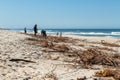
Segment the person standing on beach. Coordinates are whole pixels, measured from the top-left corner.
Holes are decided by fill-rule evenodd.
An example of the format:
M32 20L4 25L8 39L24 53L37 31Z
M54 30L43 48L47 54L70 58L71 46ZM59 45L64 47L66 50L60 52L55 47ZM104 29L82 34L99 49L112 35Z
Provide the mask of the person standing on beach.
M27 33L26 26L24 29L25 35Z
M60 32L60 37L62 37L62 32Z
M56 34L58 38L59 33L57 32Z
M37 26L37 24L35 24L34 27L34 35L36 35L38 31Z

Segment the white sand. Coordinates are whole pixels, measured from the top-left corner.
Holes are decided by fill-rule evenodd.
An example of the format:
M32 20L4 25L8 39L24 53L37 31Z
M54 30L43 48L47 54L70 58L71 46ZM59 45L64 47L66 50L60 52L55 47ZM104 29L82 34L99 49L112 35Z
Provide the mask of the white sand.
M93 80L89 77L92 77L93 76L95 71L97 71L98 70L80 69L76 69L71 66L63 65L65 64L69 64L64 62L56 60L50 60L42 58L42 54L41 50L42 48L38 46L32 45L31 46L27 44L24 42L25 38L31 37L24 34L23 34L12 32L5 30L0 30L0 80L22 80L30 77L30 80L53 80L49 78L45 78L45 75L49 73L49 74L53 74L50 72L55 68L54 72L53 72L58 79L59 80L68 80L72 79L76 80L77 78L86 76L86 77L90 79L87 80ZM77 38L91 40L91 38L95 41L105 40L115 42L117 41L117 39L107 38L102 38L90 37L86 37L70 36L69 34L69 37L73 37L79 39ZM22 59L32 60L30 61L35 61L36 63L18 62L14 62L8 61L13 58Z

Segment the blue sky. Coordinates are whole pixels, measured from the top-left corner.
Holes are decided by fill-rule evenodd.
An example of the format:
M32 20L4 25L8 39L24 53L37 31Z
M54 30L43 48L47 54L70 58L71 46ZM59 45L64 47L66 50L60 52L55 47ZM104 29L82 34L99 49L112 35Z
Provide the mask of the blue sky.
M120 0L0 0L0 27L5 28L25 28L23 27L31 28L35 25L33 24L38 24L38 27L41 28L120 28Z

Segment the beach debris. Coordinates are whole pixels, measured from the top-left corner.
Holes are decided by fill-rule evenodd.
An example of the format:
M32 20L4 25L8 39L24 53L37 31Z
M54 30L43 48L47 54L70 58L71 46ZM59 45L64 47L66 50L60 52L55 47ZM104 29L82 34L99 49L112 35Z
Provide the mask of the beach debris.
M28 77L24 79L22 80L30 80L31 78L32 77Z
M107 69L103 69L105 70L95 72L95 76L98 77L112 77L116 80L119 80L120 78L120 70L115 70Z
M107 42L105 40L101 40L101 44L105 44Z
M27 38L27 40L32 41L38 41L38 39L34 38Z
M96 47L99 48L101 50L114 52L118 52L117 51L111 48L105 47Z
M42 40L41 43L41 47L47 47L52 48L54 46L53 42L51 42L47 40Z
M61 37L51 36L47 36L47 38L48 40L56 43L60 43L60 42L64 43L68 43L73 42L72 40L67 37Z
M72 60L75 61L75 62L80 64L91 65L96 64L103 65L114 66L118 66L118 62L119 63L117 59L116 61L116 57L115 59L112 55L109 55L106 53L98 50L94 48L89 48L89 49L82 51L81 51L75 54L77 54L78 55L76 59L77 60Z
M114 54L113 57L116 58L120 60L120 54Z
M57 75L54 73L49 73L45 74L44 78L46 78L54 80L58 80Z
M59 51L60 52L64 52L69 50L69 48L64 44L57 44L52 48L55 50Z
M83 78L77 78L77 80L86 80L87 79L85 75Z
M28 60L20 59L11 59L8 61L16 62L20 61L32 63L36 63L36 62Z
M47 39L39 39L39 37L36 38L36 35L35 38L39 40L38 41L36 40L37 44L39 43L41 47L46 47L44 48L49 49L44 51L43 49L43 52L49 52L47 53L54 52L61 52L63 53L64 51L64 55L70 57L70 58L74 57L74 60L72 62L85 65L100 65L115 66L119 66L120 62L119 58L117 58L117 54L115 57L113 54L107 54L113 52L115 53L116 51L112 48L108 48L107 46L105 47L89 47L86 49L81 50L75 49L72 48L74 47L70 47L69 48L68 43L73 43L71 44L72 46L74 42L78 41L79 40L75 40L71 38L65 37L63 37L59 38L61 37L52 36L48 36ZM103 45L107 43L108 42L102 41L101 41ZM82 47L86 46L85 45L85 44L81 46ZM79 45L76 45L75 43L75 46L78 46L79 48Z
M55 56L51 56L51 59L53 60L57 60L61 57L56 55Z
M41 46L44 47L48 47L49 45L48 46L48 41L47 40L43 40L41 43Z
M84 47L86 45L82 44L79 44L79 46Z
M105 42L101 44L104 46L115 47L120 47L120 45L115 43L111 43Z
M53 65L52 68L52 70L45 74L42 78L44 79L48 78L46 79L54 80L58 80L57 74L54 72L56 70L57 66L58 65Z

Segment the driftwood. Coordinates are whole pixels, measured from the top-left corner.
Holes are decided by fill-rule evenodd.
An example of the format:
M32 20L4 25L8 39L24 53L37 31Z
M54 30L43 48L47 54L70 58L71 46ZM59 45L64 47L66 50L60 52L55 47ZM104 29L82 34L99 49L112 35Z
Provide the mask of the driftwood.
M11 59L8 61L16 62L20 61L32 63L36 63L36 62L28 60L20 59Z

